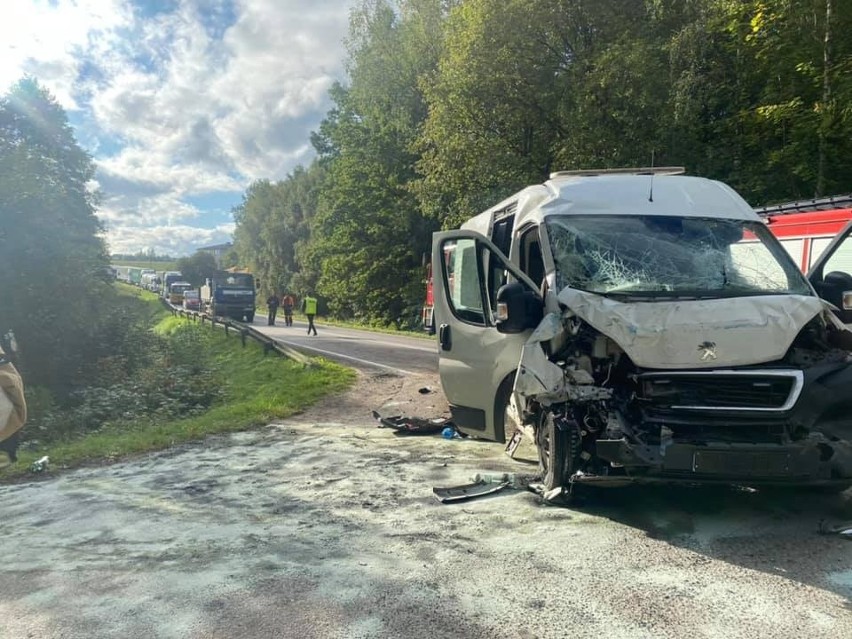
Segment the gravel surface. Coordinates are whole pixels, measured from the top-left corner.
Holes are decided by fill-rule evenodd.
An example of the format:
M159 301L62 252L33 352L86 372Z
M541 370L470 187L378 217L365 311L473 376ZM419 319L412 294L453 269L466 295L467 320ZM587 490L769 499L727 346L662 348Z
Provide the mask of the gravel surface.
M439 387L435 376L362 375L357 388L283 423L102 467L82 469L37 482L0 487L0 534L6 551L0 568L0 637L66 638L465 637L697 637L850 638L852 631L852 543L815 533L820 519L852 520L852 495L767 494L731 489L631 489L607 491L568 508L546 506L532 493L514 491L462 504L440 505L431 494L432 486L464 483L480 470L525 472L532 467L506 459L499 445L470 440L396 436L369 418L369 409L389 403L389 410L436 417L445 408L441 393L418 394L420 386Z

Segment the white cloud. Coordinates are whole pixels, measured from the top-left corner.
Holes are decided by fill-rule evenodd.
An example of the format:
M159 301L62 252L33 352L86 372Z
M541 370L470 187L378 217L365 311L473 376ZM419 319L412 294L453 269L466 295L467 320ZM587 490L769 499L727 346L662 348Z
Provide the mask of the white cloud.
M81 67L84 52L92 48L93 41L99 40L102 46L111 40L117 30L130 24L132 17L125 0L35 0L31 2L24 0L14 0L3 5L3 19L0 23L0 40L3 44L3 54L0 58L0 89L4 90L26 73L34 75L53 92L66 110L79 108L74 97L75 83Z
M196 207L185 202L171 193L149 194L140 191L135 193L106 196L98 215L107 225L108 229L112 227L153 225L171 225L199 218L202 212Z
M232 223L211 228L201 228L185 225L163 226L120 226L109 229L105 232L106 239L113 253L131 254L143 250L152 250L159 255L173 255L177 256L188 255L201 247L231 241L233 229Z
M110 226L109 238L114 251L148 239L140 225L149 225L158 239L169 236L162 229L189 228L173 226L190 218L213 233L217 216L186 203L189 196L242 191L253 178L279 179L313 156L308 137L329 107L327 91L334 81L343 77L343 44L352 0L181 0L176 10L146 17L127 0L34 0L30 3L14 0L11 16L5 11L0 36L8 51L0 59L0 89L29 71L54 92L65 107L81 113L81 138L92 144L98 167L97 180L105 198L102 217Z

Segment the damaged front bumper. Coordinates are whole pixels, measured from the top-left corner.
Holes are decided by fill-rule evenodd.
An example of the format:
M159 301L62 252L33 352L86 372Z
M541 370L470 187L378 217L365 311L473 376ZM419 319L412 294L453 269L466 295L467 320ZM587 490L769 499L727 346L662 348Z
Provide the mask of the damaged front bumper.
M836 451L816 439L784 445L720 444L700 445L673 443L665 447L634 444L624 439L609 440L601 439L596 442L597 456L613 467L623 469L625 474L611 475L578 475L571 478L571 482L620 485L633 482L711 482L727 483L736 482L765 485L848 485L852 478L838 478L834 466Z

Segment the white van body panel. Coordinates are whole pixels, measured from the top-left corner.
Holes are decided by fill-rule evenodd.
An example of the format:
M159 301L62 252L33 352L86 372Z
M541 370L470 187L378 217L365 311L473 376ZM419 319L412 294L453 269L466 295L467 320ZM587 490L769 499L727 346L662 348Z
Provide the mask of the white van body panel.
M701 217L755 221L763 221L752 208L732 189L724 183L703 178L683 176L601 175L556 177L540 185L530 186L465 222L460 228L474 230L490 238L494 215L517 202L515 225L516 230L528 222L540 223L546 216L554 214L567 215L647 215Z

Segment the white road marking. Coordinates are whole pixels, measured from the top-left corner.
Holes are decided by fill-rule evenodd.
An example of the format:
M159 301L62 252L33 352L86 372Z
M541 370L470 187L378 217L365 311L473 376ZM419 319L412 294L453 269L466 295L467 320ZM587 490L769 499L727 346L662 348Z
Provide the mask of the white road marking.
M308 346L301 342L291 342L276 338L272 338L277 342L296 348L302 348L323 354L341 358L367 365L408 375L414 375L414 372L359 358L353 356L340 353L317 348L312 346Z

